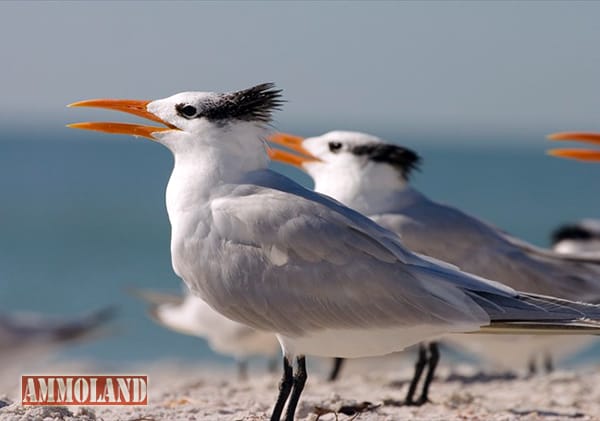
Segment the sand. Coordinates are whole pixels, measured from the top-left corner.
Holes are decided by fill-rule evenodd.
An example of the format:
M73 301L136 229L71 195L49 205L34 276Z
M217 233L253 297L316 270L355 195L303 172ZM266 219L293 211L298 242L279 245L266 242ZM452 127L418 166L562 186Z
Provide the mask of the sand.
M309 379L297 412L297 419L302 420L522 420L600 420L600 367L585 367L572 371L560 370L554 373L527 377L522 375L515 378L507 376L478 376L475 368L469 366L441 367L438 378L431 391L431 403L420 407L405 407L386 404L387 400L398 400L403 397L411 374L409 365L404 363L400 369L393 369L388 358L387 364L354 365L344 372L340 381L331 384L324 381L324 365L313 361L309 367ZM209 367L187 363L172 363L163 362L145 366L141 365L129 372L149 374L149 406L138 407L23 407L18 403L18 389L14 387L0 389L0 421L116 420L142 421L163 420L267 420L277 392L278 374L266 374L261 368L254 366L247 381L239 381L231 368ZM53 372L99 372L97 367L80 364L76 366L54 367ZM360 407L363 411L347 416L339 411L345 406Z

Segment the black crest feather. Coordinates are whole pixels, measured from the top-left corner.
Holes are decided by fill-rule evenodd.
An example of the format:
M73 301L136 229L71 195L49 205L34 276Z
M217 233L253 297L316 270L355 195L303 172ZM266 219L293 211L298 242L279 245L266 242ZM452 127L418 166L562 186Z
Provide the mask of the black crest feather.
M276 88L273 83L263 83L250 88L238 91L221 94L212 101L201 111L200 115L210 120L223 120L234 119L246 121L259 121L267 123L270 121L273 111L279 109L284 102L281 98L281 90Z
M590 240L598 237L598 236L581 226L568 224L560 227L553 231L552 236L552 244L554 245L563 240Z
M352 153L359 155L366 155L375 162L386 163L400 171L403 178L408 179L414 170L418 170L422 160L418 154L412 150L396 145L380 143L370 143L362 145L358 145L352 148Z

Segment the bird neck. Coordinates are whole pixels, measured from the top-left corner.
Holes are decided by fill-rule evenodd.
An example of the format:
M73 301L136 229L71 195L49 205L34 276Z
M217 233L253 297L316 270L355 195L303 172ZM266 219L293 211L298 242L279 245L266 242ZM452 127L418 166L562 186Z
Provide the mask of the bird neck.
M382 212L388 209L398 196L411 190L409 183L397 174L399 173L390 171L382 176L380 173L377 177L366 176L364 173L356 173L346 172L337 176L330 174L325 177L320 177L315 179L315 191L328 195L341 202L347 206L367 215Z
M269 162L264 139L266 132L262 126L248 123L242 123L225 128L213 127L205 130L202 136L194 136L190 134L180 134L163 142L172 151L174 158L174 167L167 188L167 207L170 214L182 208L187 208L199 206L213 196L213 191L218 189L224 184L236 184L241 183L247 173L266 168Z
M268 160L266 153L261 151L263 156L259 154L244 154L234 153L222 148L206 147L201 154L186 154L174 153L174 167L167 188L167 208L169 212L200 205L214 196L213 192L225 184L239 184L243 181L247 173L268 167Z

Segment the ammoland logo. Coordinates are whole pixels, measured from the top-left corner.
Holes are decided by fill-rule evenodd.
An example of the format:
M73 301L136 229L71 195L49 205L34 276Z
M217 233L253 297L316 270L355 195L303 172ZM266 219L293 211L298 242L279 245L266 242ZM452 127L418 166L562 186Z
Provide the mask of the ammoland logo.
M67 376L55 375L23 375L21 379L22 405L148 405L147 395L148 377L144 375L73 375Z

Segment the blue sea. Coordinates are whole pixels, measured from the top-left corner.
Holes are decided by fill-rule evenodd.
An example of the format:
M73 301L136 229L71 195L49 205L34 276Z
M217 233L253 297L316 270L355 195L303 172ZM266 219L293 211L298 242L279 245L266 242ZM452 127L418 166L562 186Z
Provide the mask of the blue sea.
M182 284L171 268L169 245L170 229L165 209L164 192L172 165L171 153L156 143L125 137L104 135L52 127L8 127L0 136L0 310L28 310L59 315L71 315L108 305L117 305L119 310L112 335L65 351L64 357L120 362L174 358L220 362L227 361L210 351L202 340L176 334L155 325L145 316L144 305L124 291L128 287L151 288L179 292ZM414 185L434 199L457 206L537 245L548 246L550 232L560 224L586 217L600 217L600 165L576 163L545 156L544 151L551 146L540 134L515 135L488 134L468 139L419 133L396 135L392 132L379 135L417 150L425 160L421 171L414 175ZM310 187L310 180L297 170L275 165L276 169ZM600 356L599 346L578 357L575 362ZM307 126L295 131L307 135L321 132Z

